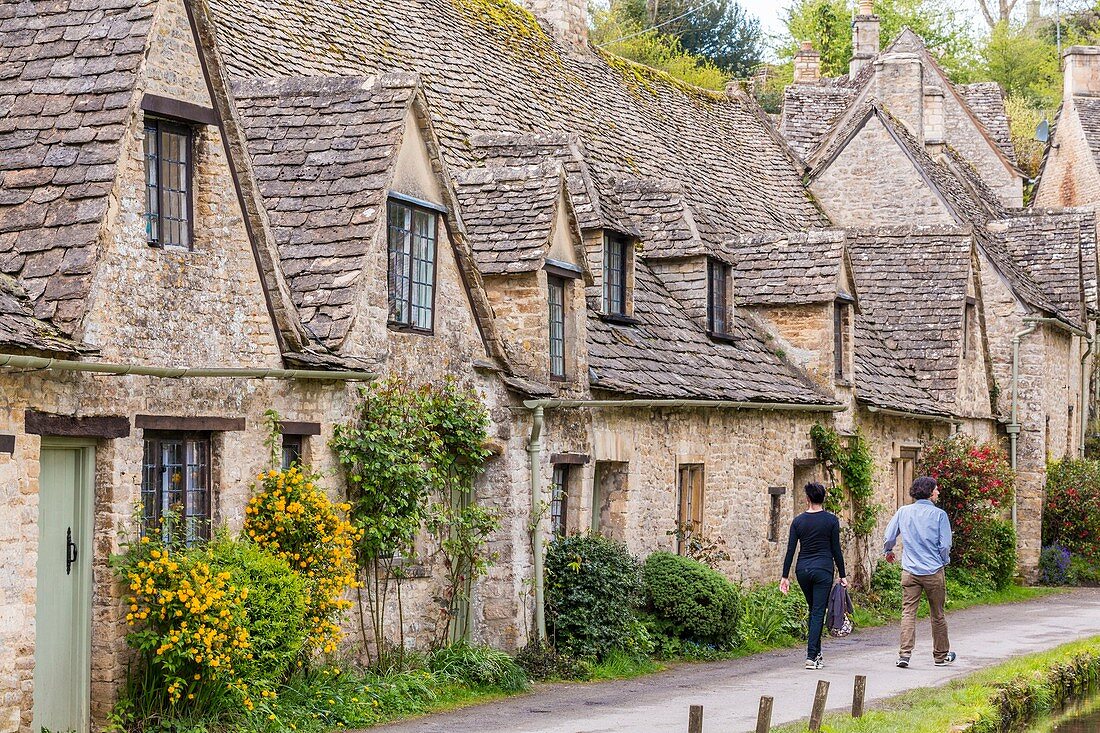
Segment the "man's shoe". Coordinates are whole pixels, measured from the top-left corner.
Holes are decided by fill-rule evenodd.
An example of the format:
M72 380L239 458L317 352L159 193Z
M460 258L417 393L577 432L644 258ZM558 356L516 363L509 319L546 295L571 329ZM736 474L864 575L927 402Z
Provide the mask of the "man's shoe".
M908 657L902 657L900 655L896 662L896 666L899 668L906 668L909 666L910 660Z
M821 669L824 667L822 655L819 654L816 658L815 663L815 669Z
M815 670L819 668L817 660L811 659L807 659L805 663L805 669L810 670Z
M955 652L952 651L947 653L947 654L943 659L934 661L935 666L941 667L950 665L955 662L957 656Z

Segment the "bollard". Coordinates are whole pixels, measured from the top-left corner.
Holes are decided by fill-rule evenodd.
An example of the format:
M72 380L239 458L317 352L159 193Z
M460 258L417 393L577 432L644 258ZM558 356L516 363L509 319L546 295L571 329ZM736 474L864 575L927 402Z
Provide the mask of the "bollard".
M809 724L809 731L820 731L822 721L824 715L829 687L830 682L819 679L815 696Z
M691 705L689 711L688 733L702 733L703 706L699 705Z
M773 698L769 696L761 696L756 729L756 733L770 733L773 702Z
M866 687L866 676L862 675L856 675L855 680L852 708L852 717L858 718L863 716L864 708L864 703Z

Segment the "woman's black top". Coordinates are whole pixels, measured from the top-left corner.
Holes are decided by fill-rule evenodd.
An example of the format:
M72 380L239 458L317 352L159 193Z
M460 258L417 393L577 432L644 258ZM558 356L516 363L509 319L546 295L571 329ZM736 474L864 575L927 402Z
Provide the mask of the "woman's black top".
M832 573L834 561L841 578L846 576L840 541L838 518L832 513L825 511L805 512L795 517L791 525L782 576L788 578L794 555L796 542L800 543L800 547L796 572L819 569Z

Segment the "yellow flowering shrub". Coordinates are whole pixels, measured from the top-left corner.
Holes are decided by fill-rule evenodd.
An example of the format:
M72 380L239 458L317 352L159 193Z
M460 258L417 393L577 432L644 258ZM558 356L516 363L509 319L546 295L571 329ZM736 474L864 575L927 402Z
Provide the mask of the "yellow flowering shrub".
M359 533L346 519L348 504L335 505L312 477L295 466L282 471L269 470L258 475L259 490L246 506L244 534L262 548L287 562L305 580L307 636L306 650L334 653L341 636L339 622L342 612L351 605L344 595L358 583L354 549Z
M209 694L210 687L235 693L246 706L250 706L245 684L237 673L252 657L245 607L249 589L233 584L230 571L213 569L209 549L199 548L176 551L145 536L116 559L116 568L126 590L128 643L143 654L148 679L155 680L154 687L171 704Z

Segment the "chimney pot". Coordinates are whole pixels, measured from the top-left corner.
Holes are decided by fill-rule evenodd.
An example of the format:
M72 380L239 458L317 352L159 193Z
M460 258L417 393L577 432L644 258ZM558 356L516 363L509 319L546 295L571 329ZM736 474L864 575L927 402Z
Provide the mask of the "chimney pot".
M859 15L864 16L870 16L874 14L873 7L873 0L860 0L859 7Z
M873 6L871 0L860 0L858 13L852 23L853 55L850 61L849 74L853 76L872 61L879 52L880 34L880 18L873 13Z
M802 40L800 45L802 51L811 51L813 48L811 40Z

